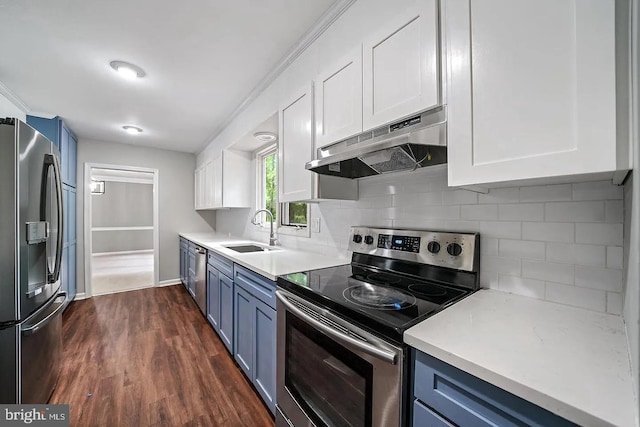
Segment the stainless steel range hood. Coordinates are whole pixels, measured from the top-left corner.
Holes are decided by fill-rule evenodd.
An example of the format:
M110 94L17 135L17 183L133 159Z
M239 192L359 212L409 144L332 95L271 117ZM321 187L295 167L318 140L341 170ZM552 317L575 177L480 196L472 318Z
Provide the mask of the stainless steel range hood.
M317 159L307 163L305 168L319 174L354 179L368 176L416 169L446 163L446 108L442 106L422 113L389 125L374 129L317 150Z

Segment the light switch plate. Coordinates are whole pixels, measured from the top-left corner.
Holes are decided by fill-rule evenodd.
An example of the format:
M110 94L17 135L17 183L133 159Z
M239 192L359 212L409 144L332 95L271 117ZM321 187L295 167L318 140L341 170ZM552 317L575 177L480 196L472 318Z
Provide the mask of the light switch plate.
M314 233L320 233L320 218L312 218L311 223L311 231Z

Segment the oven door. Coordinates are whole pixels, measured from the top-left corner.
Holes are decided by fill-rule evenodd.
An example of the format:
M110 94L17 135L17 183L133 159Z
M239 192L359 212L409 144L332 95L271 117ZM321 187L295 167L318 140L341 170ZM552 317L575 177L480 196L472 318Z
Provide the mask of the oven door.
M277 404L276 425L281 426L401 426L403 391L403 377L404 355L402 349L386 342L363 330L341 319L332 313L280 288L277 293Z

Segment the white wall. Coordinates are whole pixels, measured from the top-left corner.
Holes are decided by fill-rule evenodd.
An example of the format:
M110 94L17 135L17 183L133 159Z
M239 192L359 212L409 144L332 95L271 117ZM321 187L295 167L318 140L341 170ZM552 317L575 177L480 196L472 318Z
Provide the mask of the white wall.
M4 96L0 94L0 118L9 117L15 117L23 121L26 121L26 113Z
M84 184L83 180L85 163L94 163L152 168L159 169L159 244L160 264L159 279L161 281L179 278L179 232L192 232L211 231L215 223L215 212L200 214L194 210L193 187L195 164L195 158L193 154L108 142L81 139L78 143L78 204L78 229L77 238L79 243L77 256L78 262L78 292L84 292Z
M360 197L358 201L325 202L311 205L311 218L321 218L321 233L312 233L310 238L278 235L283 246L302 249L329 255L349 256L347 249L349 227L354 225L445 230L476 231L481 232L481 286L616 314L622 313L623 277L623 188L607 182L597 182L494 189L487 195L447 187L446 167L437 167L411 173L399 173L360 180ZM267 242L267 232L249 224L251 210L218 211L216 230Z

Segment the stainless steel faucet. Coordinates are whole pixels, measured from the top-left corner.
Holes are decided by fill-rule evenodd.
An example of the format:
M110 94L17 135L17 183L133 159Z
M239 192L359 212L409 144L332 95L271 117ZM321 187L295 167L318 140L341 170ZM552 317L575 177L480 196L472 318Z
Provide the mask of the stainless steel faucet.
M251 221L252 224L257 225L256 218L260 213L264 212L268 214L270 218L270 233L269 246L273 246L276 245L277 240L275 237L274 230L273 226L274 222L273 214L269 210L265 209L261 209L256 211Z

